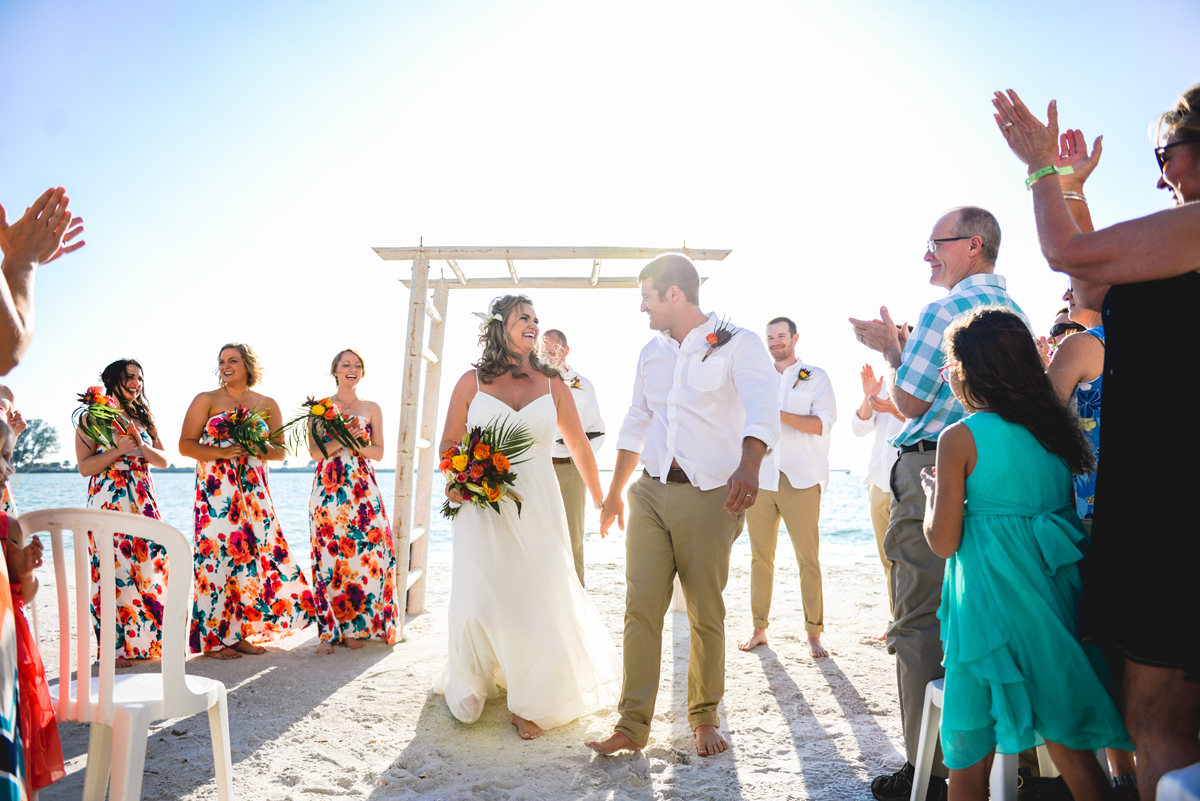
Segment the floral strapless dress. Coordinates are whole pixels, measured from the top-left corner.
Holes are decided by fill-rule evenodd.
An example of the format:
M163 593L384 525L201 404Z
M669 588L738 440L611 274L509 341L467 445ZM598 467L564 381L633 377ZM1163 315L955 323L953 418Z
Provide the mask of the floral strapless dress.
M234 645L242 639L256 644L282 638L311 624L315 610L313 595L302 572L292 558L274 511L268 487L268 466L256 456L197 462L196 470L194 596L189 642L191 651L197 653ZM200 444L229 448L233 444L208 425Z

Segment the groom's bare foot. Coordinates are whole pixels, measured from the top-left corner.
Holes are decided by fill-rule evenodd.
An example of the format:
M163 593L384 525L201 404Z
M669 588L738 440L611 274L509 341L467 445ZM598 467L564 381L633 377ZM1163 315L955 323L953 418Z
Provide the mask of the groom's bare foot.
M727 741L716 727L711 725L700 725L695 730L695 739L698 756L709 756L718 754L726 750L728 746Z
M607 739L601 742L590 741L585 743L585 745L598 753L605 755L612 755L618 752L626 750L636 751L641 750L643 746L636 744L624 734L618 731Z
M749 651L760 645L766 645L768 641L767 636L767 629L755 627L752 636L744 642L738 644L738 648L743 651Z
M535 723L525 719L514 713L510 722L517 728L518 733L522 739L531 740L540 737L545 732Z
M245 640L239 640L232 648L236 651L244 654L255 655L261 655L267 652L264 647L255 645Z
M828 650L822 644L818 633L808 633L808 640L811 658L820 658L829 656Z

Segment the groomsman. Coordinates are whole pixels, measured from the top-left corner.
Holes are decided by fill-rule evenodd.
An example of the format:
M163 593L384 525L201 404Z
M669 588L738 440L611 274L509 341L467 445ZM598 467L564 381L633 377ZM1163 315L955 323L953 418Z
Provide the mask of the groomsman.
M572 391L581 422L594 453L598 451L605 438L605 427L599 411L594 385L570 366L566 361L570 352L565 334L556 328L544 332L541 345L545 363L558 370ZM572 460L563 440L559 437L552 447L552 457L566 513L576 571L581 584L586 586L584 579L584 525L587 490L581 475Z
M787 317L777 317L767 324L766 341L777 375L781 424L781 439L771 458L764 460L760 474L758 499L747 515L751 553L751 607L754 629L750 638L738 646L744 652L766 643L774 579L774 566L781 517L791 538L798 565L805 625L812 658L829 656L819 637L823 630L823 598L819 556L819 513L821 496L829 481L829 452L831 427L836 420L836 403L830 379L824 370L798 360L795 351L798 335L795 323Z
M600 753L642 749L649 739L660 675L663 622L671 601L674 576L679 575L687 610L690 632L687 697L689 722L694 731L697 753L703 757L723 752L728 746L719 729L718 705L724 693L725 608L721 594L727 582L731 546L742 530L745 514L757 497L760 463L780 437L775 371L759 338L699 309L699 275L689 257L673 252L652 260L640 273L641 310L648 314L650 328L659 332L639 353L632 403L620 430L614 476L601 513L601 535L606 534L614 519L624 529L622 490L639 463L645 468L629 489L629 527L627 537L627 596L623 643L624 679L615 733L605 741L586 743Z

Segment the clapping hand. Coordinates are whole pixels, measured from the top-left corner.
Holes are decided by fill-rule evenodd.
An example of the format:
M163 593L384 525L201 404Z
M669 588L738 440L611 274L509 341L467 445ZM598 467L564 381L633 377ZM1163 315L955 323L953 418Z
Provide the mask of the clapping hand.
M1102 135L1097 137L1093 145L1091 154L1089 157L1086 140L1081 130L1069 129L1060 136L1058 157L1054 161L1055 166L1060 167L1071 166L1075 172L1061 177L1063 188L1068 191L1081 191L1085 182L1097 165L1102 152Z
M48 190L14 223L9 226L4 208L0 205L0 245L5 257L11 257L37 265L48 263L67 253L73 252L84 246L84 241L68 244L83 232L82 218L76 218L68 210L69 199L65 194L65 189L61 188Z
M1043 336L1039 336L1036 343L1038 352L1044 367L1048 367L1055 350L1055 344L1048 338Z
M14 409L7 414L8 423L14 434L14 437L18 436L27 428L27 424L23 417L22 413L18 410Z
M1008 90L1007 95L1002 92L995 92L992 102L996 112L993 117L1010 148L1031 172L1056 162L1058 155L1059 134L1056 101L1050 101L1047 112L1049 124L1044 124L1033 115L1013 90Z
M936 494L936 467L924 467L920 473L920 480L928 501L931 506Z
M882 378L876 378L871 364L864 364L860 372L863 390L865 397L874 397L879 395L882 390L883 384Z
M893 415L902 421L906 419L900 413L898 409L890 399L885 399L881 398L876 395L868 396L868 402L873 411L880 413Z

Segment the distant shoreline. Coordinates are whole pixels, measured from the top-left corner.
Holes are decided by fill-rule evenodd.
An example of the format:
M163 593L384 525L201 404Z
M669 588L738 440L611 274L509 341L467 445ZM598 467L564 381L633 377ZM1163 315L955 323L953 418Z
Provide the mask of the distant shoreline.
M19 469L15 473L19 475L46 473L77 473L79 469L75 467L65 468L60 466L48 467L39 467ZM315 467L275 467L271 466L270 473L312 473ZM178 467L158 468L150 467L151 473L195 473L195 467ZM395 472L394 468L381 468L377 467L375 473L388 472Z

